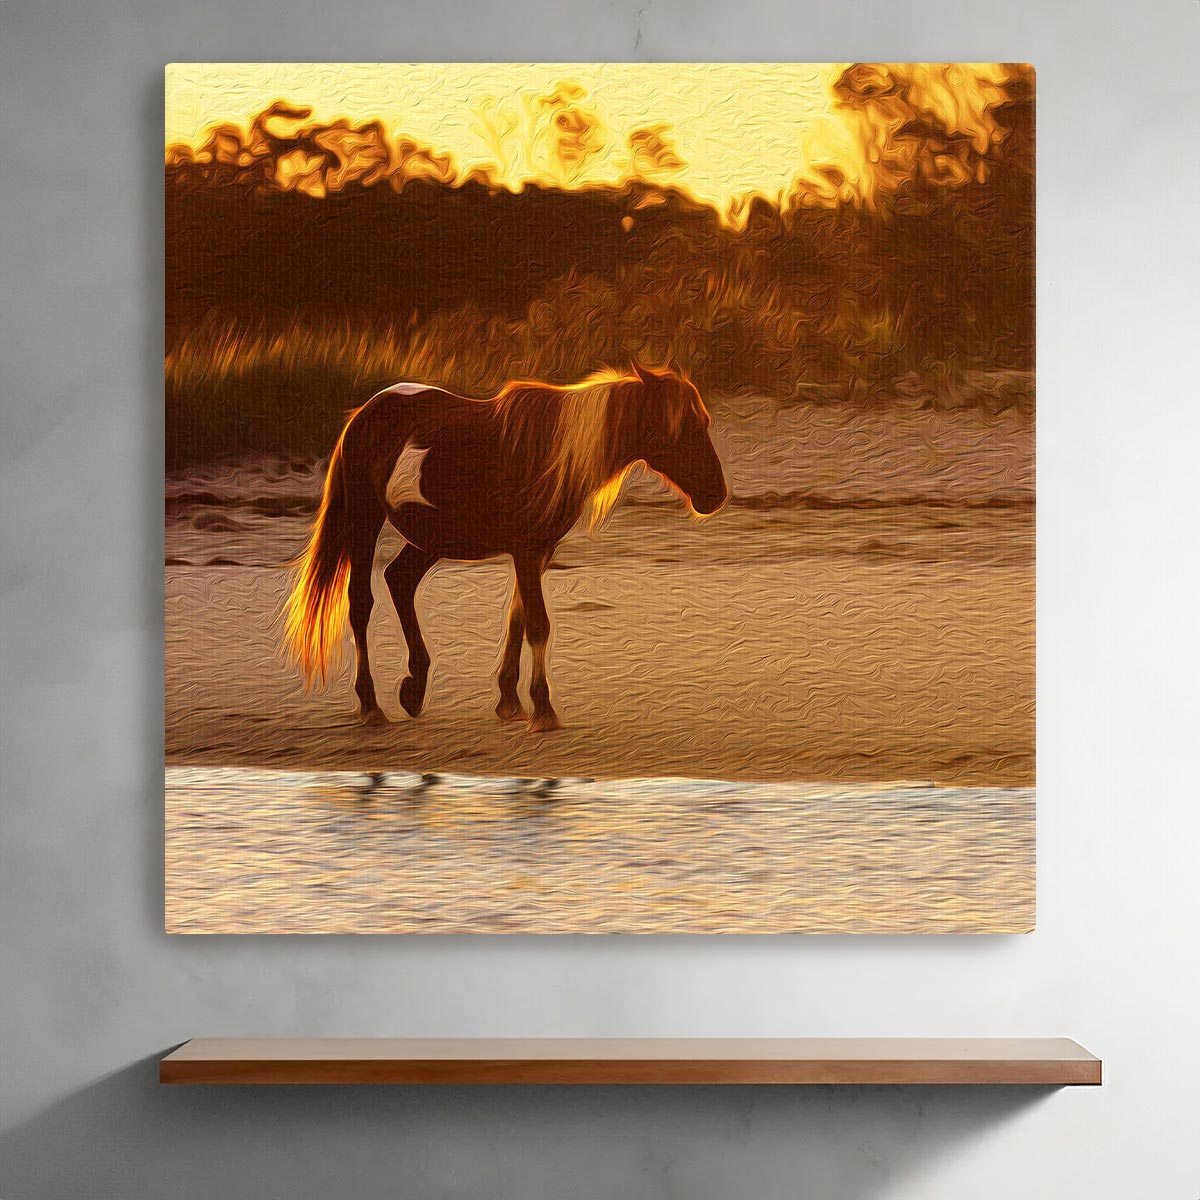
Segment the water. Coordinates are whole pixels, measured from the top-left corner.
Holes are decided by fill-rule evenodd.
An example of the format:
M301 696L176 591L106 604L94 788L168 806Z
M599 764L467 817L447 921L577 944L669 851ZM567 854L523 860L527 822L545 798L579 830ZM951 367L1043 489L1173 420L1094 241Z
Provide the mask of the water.
M934 787L920 782L876 784L764 784L666 778L544 781L448 774L425 786L418 775L218 768L172 767L167 770L167 929L172 932L248 933L753 932L1024 932L1034 925L1034 791L1024 787Z

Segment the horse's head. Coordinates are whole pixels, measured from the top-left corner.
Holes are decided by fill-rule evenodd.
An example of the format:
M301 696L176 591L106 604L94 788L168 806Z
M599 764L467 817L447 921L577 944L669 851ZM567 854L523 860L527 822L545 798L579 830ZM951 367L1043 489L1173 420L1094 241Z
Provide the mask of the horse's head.
M683 493L693 512L699 516L711 516L725 505L729 494L722 466L709 435L710 417L696 388L673 370L654 371L634 363L634 368L641 393L635 406L633 455Z

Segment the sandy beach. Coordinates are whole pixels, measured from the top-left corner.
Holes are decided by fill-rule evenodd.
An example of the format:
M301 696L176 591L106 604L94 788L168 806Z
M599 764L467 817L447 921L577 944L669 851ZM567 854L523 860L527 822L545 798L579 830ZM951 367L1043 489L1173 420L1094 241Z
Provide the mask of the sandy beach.
M556 627L550 670L564 729L545 736L494 718L494 670L511 581L505 564L446 564L434 573L422 591L421 606L434 663L427 709L417 721L408 719L394 700L406 659L398 621L386 602L378 603L372 631L376 675L393 726L363 728L355 719L348 661L321 692L307 696L279 652L276 618L288 582L285 570L252 567L172 568L168 578L168 761L172 763L629 776L652 774L734 779L930 779L940 782L1029 784L1033 778L1030 579L1017 567L895 560L879 550L759 563L750 578L737 562L648 561L644 556L619 556L602 566L573 565L570 545L547 587ZM872 519L819 514L825 538L870 538ZM709 541L710 530L690 529L679 514L677 540ZM907 513L912 540L936 520Z
M562 544L545 584L554 624L549 672L563 729L545 735L495 718L495 671L512 580L508 562L441 563L424 582L417 603L434 664L425 712L413 721L395 700L407 653L380 574L401 543L393 532L380 537L371 638L374 676L391 725L361 726L355 715L348 654L325 686L308 695L281 651L279 612L322 485L319 464L250 462L168 482L167 593L168 927L180 931L719 931L1024 930L1033 923L1034 641L1032 423L1014 414L851 414L750 403L721 417L717 435L735 498L718 516L700 523L646 479L635 480L609 523L593 537L577 529ZM521 777L569 779L546 802ZM413 789L422 772L439 774L435 787ZM366 773L385 773L389 784L373 791Z

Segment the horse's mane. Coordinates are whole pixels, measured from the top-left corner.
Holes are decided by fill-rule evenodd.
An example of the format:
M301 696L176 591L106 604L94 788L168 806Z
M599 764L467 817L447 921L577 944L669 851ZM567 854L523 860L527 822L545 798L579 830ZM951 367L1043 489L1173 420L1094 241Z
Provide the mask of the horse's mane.
M593 527L604 519L616 504L624 480L632 467L615 468L613 433L619 417L619 406L614 402L625 384L637 383L636 377L612 370L601 370L571 385L554 385L536 381L514 381L505 385L492 401L499 415L504 452L515 461L527 463L532 473L529 503L546 512L586 504L590 507L589 524Z

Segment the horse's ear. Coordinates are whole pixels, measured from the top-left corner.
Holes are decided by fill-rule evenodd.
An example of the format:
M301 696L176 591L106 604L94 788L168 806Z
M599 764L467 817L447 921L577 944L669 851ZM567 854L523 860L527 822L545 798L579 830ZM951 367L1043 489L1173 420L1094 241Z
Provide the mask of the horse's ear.
M644 368L635 357L632 361L632 366L635 373L644 384L650 385L657 381L653 373Z

